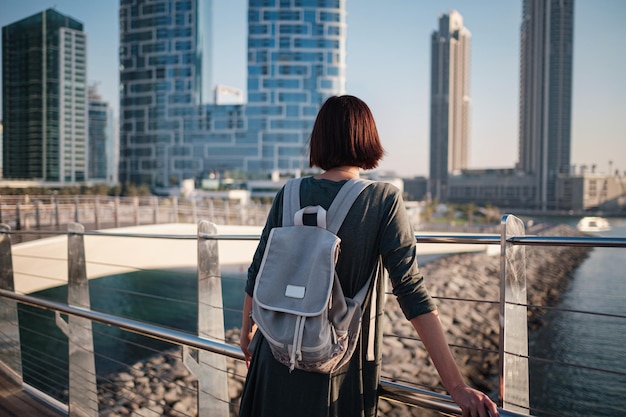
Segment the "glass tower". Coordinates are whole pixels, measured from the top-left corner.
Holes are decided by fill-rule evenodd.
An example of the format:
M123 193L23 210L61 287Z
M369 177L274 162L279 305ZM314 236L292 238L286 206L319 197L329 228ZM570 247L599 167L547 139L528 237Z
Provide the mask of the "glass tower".
M284 171L295 171L308 167L306 144L319 107L329 96L344 94L346 81L346 0L250 0L248 14L248 103L246 110L248 125L248 143L257 147L259 155L247 158L244 169L251 172Z
M208 19L211 7L211 0L120 0L120 155L119 176L121 182L145 183L157 187L166 187L181 179L176 175L181 157L191 159L192 155L189 147L185 147L184 131L194 126L195 117L204 99L205 85L211 86L210 62L207 55L210 51L210 27Z
M90 86L88 90L89 98L89 175L89 179L98 179L105 180L112 183L116 177L117 167L113 165L115 159L113 153L114 147L114 123L113 110L108 103L103 101L95 86Z
M209 70L211 49L210 2L198 0L120 0L120 74L121 86L120 109L120 181L150 184L154 189L178 184L182 179L224 175L259 176L278 171L293 172L309 166L305 148L317 111L327 97L345 93L346 0L250 0L248 7L248 104L220 104L219 100L211 102L212 81Z
M87 179L87 131L88 127L86 73L86 37L81 23L52 9L49 9L4 27L2 37L3 75L3 120L4 124L3 151L4 178L17 179L34 179L58 182L68 182L83 181Z
M571 151L571 129L574 5L574 0L524 0L523 5L521 31L519 157L519 168L536 178L534 209L558 209L557 198L557 178L559 174L566 174L570 171Z
M432 198L443 200L447 199L447 181L450 174L457 173L466 168L468 163L470 108L471 103L469 90L470 74L470 48L471 34L463 25L462 16L453 9L449 14L442 14L439 18L439 28L431 35L431 85L430 108L430 191Z

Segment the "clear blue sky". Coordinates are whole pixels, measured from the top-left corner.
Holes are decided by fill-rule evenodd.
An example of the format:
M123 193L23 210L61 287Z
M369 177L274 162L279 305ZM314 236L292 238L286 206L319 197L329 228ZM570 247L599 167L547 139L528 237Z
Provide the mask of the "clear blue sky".
M430 34L437 28L439 15L452 9L459 11L472 35L471 54L471 139L470 168L512 167L517 160L519 80L519 31L521 15L521 0L348 0L347 92L365 100L372 108L387 153L380 168L394 171L402 176L428 175ZM574 71L572 137L572 164L597 164L598 172L608 172L610 160L614 169L626 171L626 50L624 44L623 22L626 18L626 0L575 0ZM52 7L83 22L88 38L88 77L91 82L99 82L100 93L118 111L118 0L0 0L0 27ZM215 25L214 82L246 90L246 0L214 0Z

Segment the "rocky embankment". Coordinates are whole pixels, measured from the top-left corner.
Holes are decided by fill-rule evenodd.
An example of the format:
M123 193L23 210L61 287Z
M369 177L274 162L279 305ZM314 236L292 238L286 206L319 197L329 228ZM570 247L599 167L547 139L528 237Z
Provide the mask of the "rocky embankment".
M498 316L500 257L479 253L450 255L421 267L431 293L437 300L443 325L457 362L469 384L488 393L494 392L497 383L499 331ZM197 384L180 360L180 350L175 350L136 364L127 371L109 377L99 383L99 396L102 416L110 417L117 416L146 417L151 416L196 416L197 412L195 396ZM404 318L394 298L389 296L386 305L385 334L394 334L398 337L384 337L383 377L443 391L439 378L413 328ZM560 295L567 286L573 272L587 256L590 248L526 246L526 256L528 305L551 306L557 303ZM229 390L232 404L237 404L246 371L244 362L228 359L228 371L230 375ZM379 406L380 414L388 417L417 415L424 416L424 411L381 400ZM544 230L540 234L554 236L568 236L581 234L576 230L565 225ZM541 325L542 308L528 308L530 329ZM238 328L227 331L227 339L236 344L239 336ZM232 415L236 416L236 406L231 406ZM473 300L492 301L497 303L477 302Z

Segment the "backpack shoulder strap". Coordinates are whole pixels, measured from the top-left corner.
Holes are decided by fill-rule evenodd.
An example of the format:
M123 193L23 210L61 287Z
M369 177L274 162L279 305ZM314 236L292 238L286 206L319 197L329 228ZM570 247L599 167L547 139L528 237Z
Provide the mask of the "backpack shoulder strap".
M294 215L296 211L300 210L300 184L302 180L302 177L298 178L293 178L288 180L284 187L283 204L282 226L292 226L294 223Z
M334 199L327 212L327 230L337 234L348 212L356 199L365 188L373 182L373 181L361 179L351 179L344 184Z
M336 196L328 210L327 215L327 229L336 234L337 233L354 202L363 190L374 182L370 180L358 179L351 179L345 183ZM366 283L358 292L353 299L361 305L364 301L372 280L375 280L380 268L380 261L376 266L370 275Z

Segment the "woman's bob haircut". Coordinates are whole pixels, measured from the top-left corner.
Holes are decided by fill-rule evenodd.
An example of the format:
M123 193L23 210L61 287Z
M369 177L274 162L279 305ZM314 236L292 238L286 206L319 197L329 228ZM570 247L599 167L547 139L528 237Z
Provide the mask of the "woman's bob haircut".
M324 170L328 170L340 166L357 166L362 169L366 170L375 168L384 153L373 116L367 104L356 97L348 95L329 97L319 110L311 135L309 144L310 150L310 167L316 166Z

